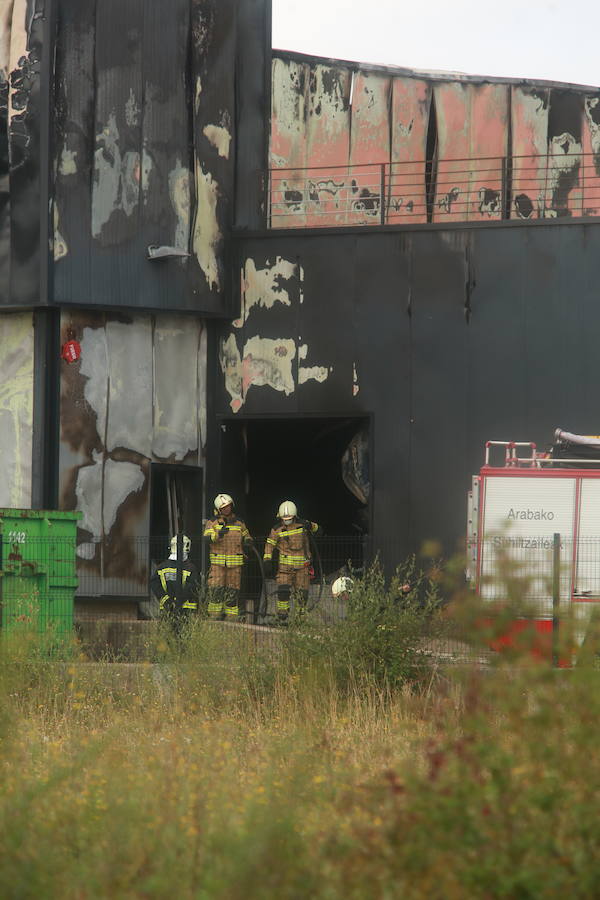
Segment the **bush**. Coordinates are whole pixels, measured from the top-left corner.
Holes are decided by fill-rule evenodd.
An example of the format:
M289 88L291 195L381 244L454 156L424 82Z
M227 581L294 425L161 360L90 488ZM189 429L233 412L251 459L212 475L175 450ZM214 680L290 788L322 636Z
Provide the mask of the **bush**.
M290 664L298 674L309 665L317 665L329 671L338 689L343 691L368 681L381 688L395 688L410 681L421 678L429 666L423 640L437 633L442 626L436 615L441 605L440 593L434 581L418 568L415 558L411 556L387 584L381 565L375 563L361 579L356 580L347 604L346 615L341 621L327 624L320 617L318 611L308 616L298 616L293 620L286 644L290 655Z

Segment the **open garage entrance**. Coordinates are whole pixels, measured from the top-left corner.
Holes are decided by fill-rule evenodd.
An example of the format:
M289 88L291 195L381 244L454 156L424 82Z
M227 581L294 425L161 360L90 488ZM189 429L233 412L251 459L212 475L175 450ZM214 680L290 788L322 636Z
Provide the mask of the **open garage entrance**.
M220 431L220 478L218 489L234 496L239 514L244 518L262 553L264 539L275 523L278 506L283 499L293 500L297 505L299 516L320 523L324 533L317 542L324 575L328 577L349 563L356 568L362 566L365 542L370 530L370 423L368 418L343 417L323 418L304 417L290 418L271 417L267 419L250 418L221 421Z

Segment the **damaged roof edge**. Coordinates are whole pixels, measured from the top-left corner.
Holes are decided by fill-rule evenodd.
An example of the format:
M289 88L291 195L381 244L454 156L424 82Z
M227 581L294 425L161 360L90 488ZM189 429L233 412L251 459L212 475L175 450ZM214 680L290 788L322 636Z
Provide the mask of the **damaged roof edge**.
M377 73L441 82L454 82L484 84L505 84L534 87L545 87L591 91L596 92L600 91L600 85L590 85L541 79L518 77L504 77L477 75L459 72L419 69L330 58L297 52L272 48L272 58L324 65L333 67L342 66L358 71Z

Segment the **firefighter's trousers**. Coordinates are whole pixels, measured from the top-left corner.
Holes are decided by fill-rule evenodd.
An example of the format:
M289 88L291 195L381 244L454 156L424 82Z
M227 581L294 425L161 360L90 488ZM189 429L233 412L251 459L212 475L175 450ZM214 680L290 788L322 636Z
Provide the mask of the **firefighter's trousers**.
M288 618L291 606L291 598L294 597L297 601L299 608L302 609L306 606L310 582L308 563L301 567L294 567L286 565L280 565L276 576L277 590L277 616L284 621Z
M224 614L227 619L234 619L239 617L239 598L241 582L242 566L229 566L217 565L213 563L210 568L208 579L209 594L208 609L209 616L213 618L221 618Z

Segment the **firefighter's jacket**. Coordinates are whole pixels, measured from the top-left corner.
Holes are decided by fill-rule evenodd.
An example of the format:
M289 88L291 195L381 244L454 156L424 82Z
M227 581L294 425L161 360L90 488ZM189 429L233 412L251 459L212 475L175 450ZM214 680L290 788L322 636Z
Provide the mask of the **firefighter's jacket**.
M310 543L307 528L313 535L318 533L320 529L316 523L312 522L302 523L297 520L288 524L282 523L272 529L265 545L264 560L269 562L272 558L273 552L276 548L279 553L279 567L302 568L309 565L311 558Z
M197 596L199 581L198 571L195 565L188 560L182 560L180 564L181 568L181 587L178 586L178 560L172 556L159 564L156 571L149 582L152 593L159 599L160 610L166 610L177 611L183 609L196 610L198 605Z
M218 517L207 521L203 537L209 542L210 548L209 556L211 565L216 565L229 567L242 566L244 561L244 555L243 548L244 542L251 542L252 538L244 522L234 516L228 518ZM225 525L225 532L221 529Z

